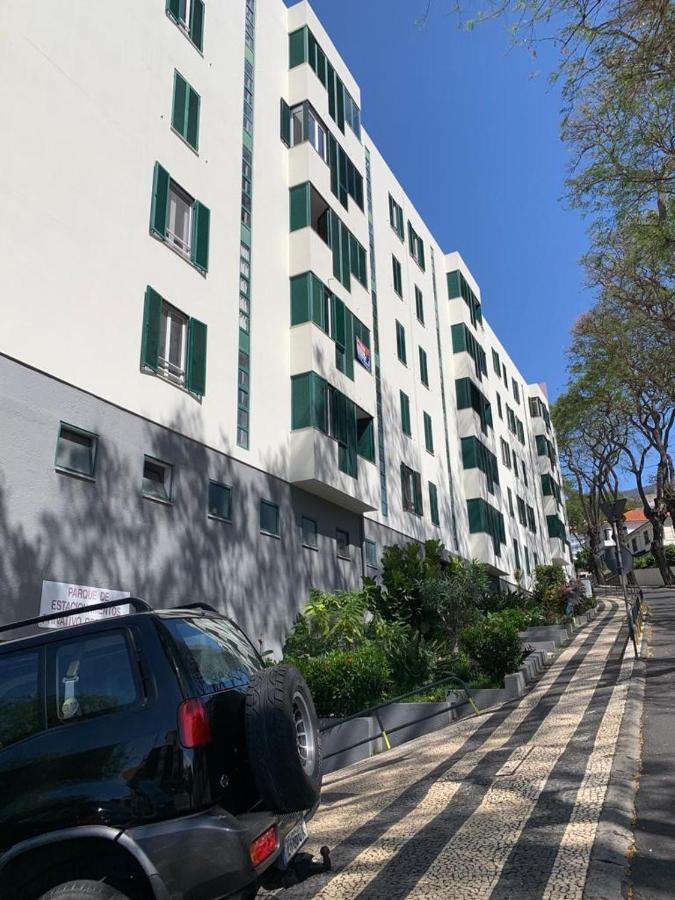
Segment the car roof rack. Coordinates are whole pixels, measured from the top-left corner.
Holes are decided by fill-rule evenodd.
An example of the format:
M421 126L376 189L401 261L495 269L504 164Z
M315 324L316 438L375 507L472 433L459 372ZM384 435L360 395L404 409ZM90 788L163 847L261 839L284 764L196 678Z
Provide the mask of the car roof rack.
M176 610L189 609L199 609L207 611L216 613L222 616L223 614L218 610L210 604L203 602L193 602L186 604L181 604L171 608Z
M142 612L153 611L153 608L145 601L139 598L131 597L127 597L88 606L79 607L70 611L63 611L56 613L52 613L14 622L6 625L0 625L0 633L34 625L47 621L58 619L66 619L83 611L88 612L105 609L121 605L129 605L133 606L136 612Z

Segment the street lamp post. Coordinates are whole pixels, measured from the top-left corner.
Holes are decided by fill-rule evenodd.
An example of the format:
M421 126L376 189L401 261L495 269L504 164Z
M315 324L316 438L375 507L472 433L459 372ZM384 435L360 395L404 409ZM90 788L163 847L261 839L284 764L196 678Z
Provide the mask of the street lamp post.
M628 598L627 583L626 576L624 572L619 535L620 524L624 517L625 506L627 501L624 497L613 502L606 502L600 504L603 513L611 524L614 538L614 548L617 570L619 576L625 603L629 633L634 649L635 658L639 657L634 625Z

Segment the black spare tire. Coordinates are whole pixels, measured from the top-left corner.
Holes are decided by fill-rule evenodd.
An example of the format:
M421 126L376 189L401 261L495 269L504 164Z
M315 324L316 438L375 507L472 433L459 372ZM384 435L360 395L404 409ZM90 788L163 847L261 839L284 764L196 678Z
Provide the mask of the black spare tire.
M281 813L296 812L311 808L319 800L321 784L321 762L319 725L310 691L300 672L293 666L279 665L253 673L247 695L245 715L247 747L250 765L263 805L271 811Z

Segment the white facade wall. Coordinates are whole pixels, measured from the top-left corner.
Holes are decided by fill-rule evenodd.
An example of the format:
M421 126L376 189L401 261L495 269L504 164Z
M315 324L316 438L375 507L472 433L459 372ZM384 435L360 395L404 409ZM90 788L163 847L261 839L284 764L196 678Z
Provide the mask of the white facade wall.
M560 551L548 538L535 436L540 425L529 416L528 396L544 396L538 386L527 384L485 318L474 334L486 353L488 374L479 386L492 404L494 429L481 437L473 412L456 410L455 379L470 375L473 365L467 353L452 353L451 325L470 319L464 302L448 298L446 273L458 268L480 300L480 287L458 253L445 254L364 129L360 141L347 125L343 134L329 115L327 91L306 63L289 70L288 33L307 24L359 107L361 91L309 5L303 1L288 10L281 0L258 0L256 23L250 343L250 448L242 449L236 442L239 323L239 273L245 0L207 1L202 54L165 13L163 0L135 5L115 16L87 0L71 0L66 17L60 7L35 0L6 0L0 7L0 91L5 139L0 148L0 188L5 210L0 222L1 353L44 374L321 498L326 504L364 514L363 533L381 543L392 537L442 540L452 553L483 558L495 572L513 581L515 538L524 570L524 547L543 564ZM382 407L388 508L383 514L377 446L375 463L358 458L358 480L337 470L337 442L313 428L291 432L291 377L313 369L370 415L377 417L375 376L356 363L353 382L336 369L333 341L311 322L289 327L289 277L312 269L369 329L375 359L371 292L353 278L349 292L333 277L331 252L310 227L289 233L289 187L309 180L369 252L368 207L362 212L351 199L346 211L330 190L330 170L308 143L288 149L279 138L280 98L292 105L308 99L365 179L365 149L370 153ZM208 324L206 392L201 399L140 368L144 292L148 284L184 313ZM153 168L156 161L211 212L208 274L204 275L149 233ZM202 97L198 154L171 129L173 75L176 68ZM497 558L486 535L469 533L466 499L480 496L503 513L507 540ZM482 472L462 469L461 437L474 432L498 458L500 485L489 495ZM421 474L424 516L402 510L400 462ZM508 514L507 489L535 509L536 535ZM501 463L500 438L507 440L527 469L528 486ZM426 267L423 272L408 251L408 220L424 243ZM389 224L389 193L402 208L406 232L401 242ZM506 428L506 403L525 425L524 446ZM412 436L401 431L400 390L410 397ZM430 523L428 482L438 488L440 526ZM397 360L395 321L405 327L407 366ZM402 265L403 298L393 292L392 253ZM508 387L493 373L493 348L508 369ZM423 413L433 420L433 454L425 450ZM418 347L427 351L429 388L420 380ZM417 320L414 286L424 297L424 324ZM513 399L511 378L519 383L520 404ZM504 406L504 419L497 414L497 391ZM502 297L485 298L487 310ZM96 431L96 422L74 423ZM362 536L352 535L359 554Z

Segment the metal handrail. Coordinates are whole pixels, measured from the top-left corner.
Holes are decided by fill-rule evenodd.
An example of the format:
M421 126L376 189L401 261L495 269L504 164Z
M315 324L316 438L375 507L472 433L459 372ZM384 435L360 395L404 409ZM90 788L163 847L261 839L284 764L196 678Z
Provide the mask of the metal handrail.
M391 749L389 735L457 708L470 704L477 715L481 712L470 694L469 690L464 681L454 674L445 678L422 686L376 705L360 711L323 726L320 730L321 734L355 719L364 717L375 716L380 732L324 756L325 760L335 756L376 740L383 739L387 750ZM409 721L388 730L384 728L380 715L381 710L406 698L426 692L449 683L458 683L466 695L466 699L456 703L448 704L441 709Z

